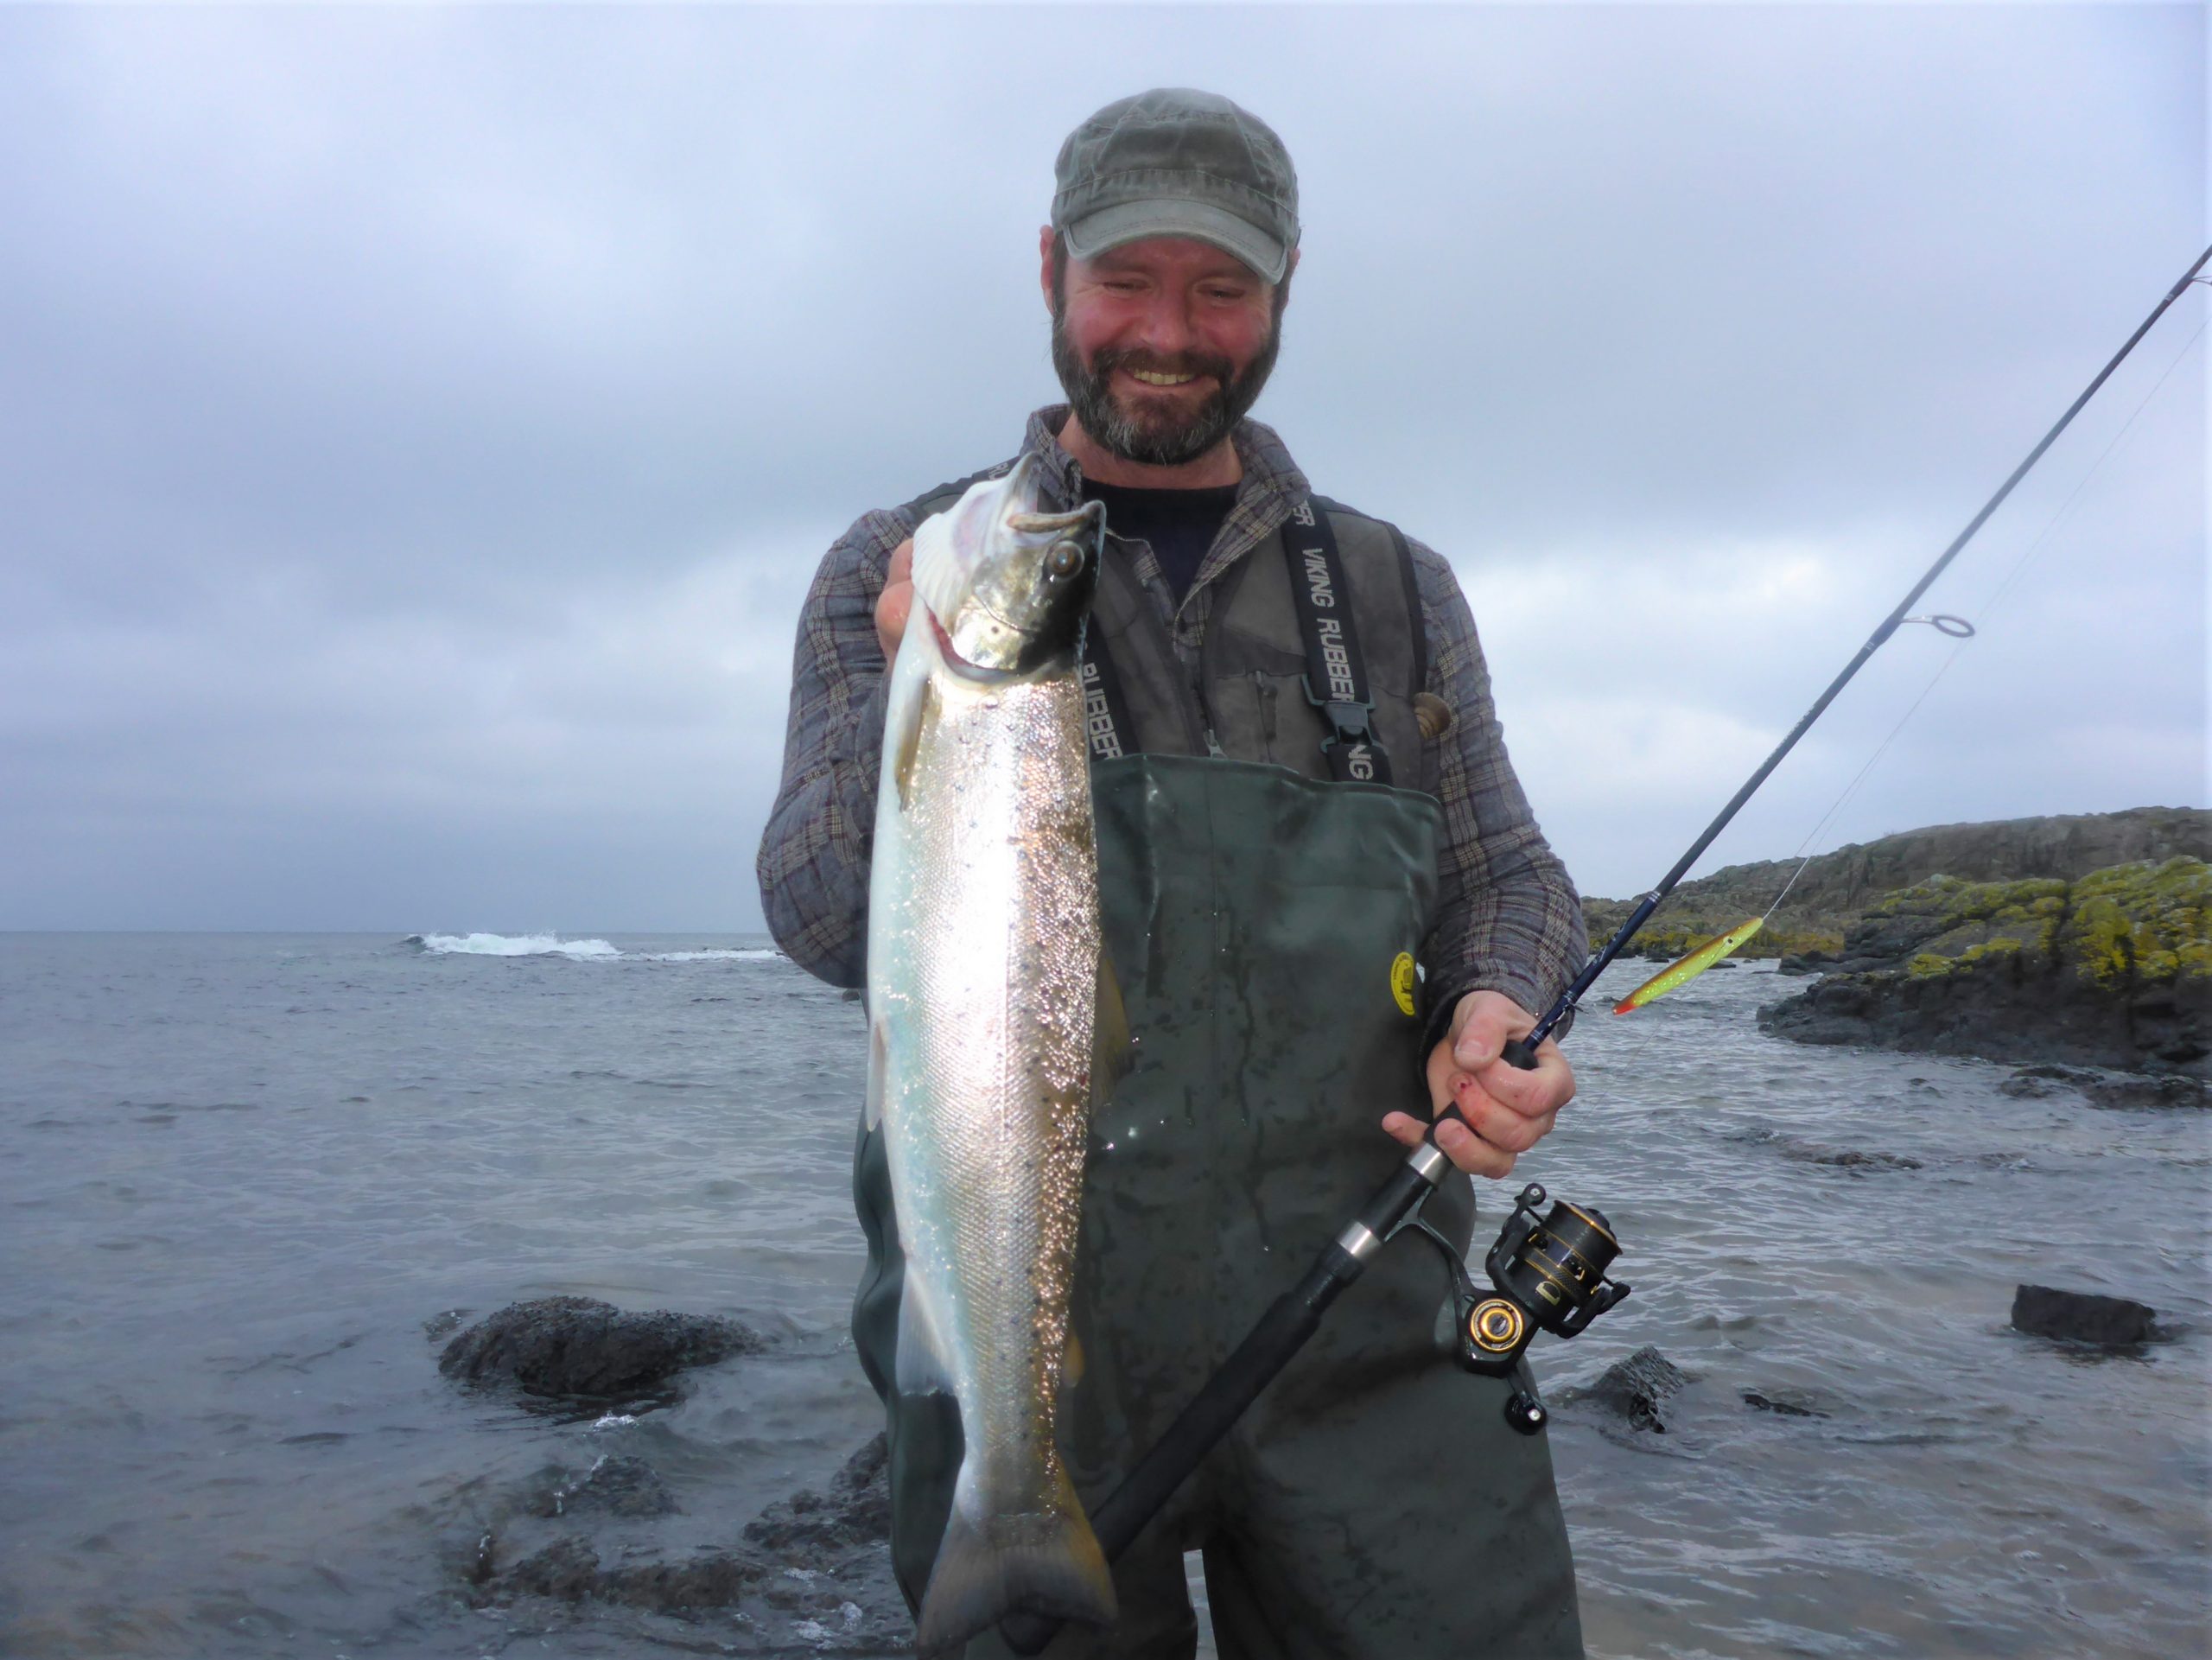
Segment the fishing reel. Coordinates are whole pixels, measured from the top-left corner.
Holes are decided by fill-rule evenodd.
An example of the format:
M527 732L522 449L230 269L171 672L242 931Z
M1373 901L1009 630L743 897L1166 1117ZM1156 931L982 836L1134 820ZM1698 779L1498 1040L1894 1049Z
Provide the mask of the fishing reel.
M1458 1363L1470 1373L1510 1376L1539 1328L1565 1339L1579 1335L1599 1316L1630 1294L1630 1286L1605 1277L1621 1247L1602 1212L1557 1200L1540 1220L1537 1212L1548 1199L1543 1186L1532 1183L1523 1189L1484 1262L1495 1293L1479 1293L1458 1251L1446 1237L1417 1214L1406 1224L1439 1248L1451 1280ZM1531 1391L1517 1390L1506 1404L1507 1421L1522 1434L1533 1434L1544 1427L1549 1415Z

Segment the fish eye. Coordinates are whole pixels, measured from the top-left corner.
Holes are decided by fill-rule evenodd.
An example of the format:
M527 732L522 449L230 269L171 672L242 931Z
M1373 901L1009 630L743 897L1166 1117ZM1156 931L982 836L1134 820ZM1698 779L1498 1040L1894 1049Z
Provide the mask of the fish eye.
M1046 575L1055 578L1064 578L1074 576L1083 569L1085 557L1083 548L1073 541L1064 540L1054 543L1047 550L1043 563Z

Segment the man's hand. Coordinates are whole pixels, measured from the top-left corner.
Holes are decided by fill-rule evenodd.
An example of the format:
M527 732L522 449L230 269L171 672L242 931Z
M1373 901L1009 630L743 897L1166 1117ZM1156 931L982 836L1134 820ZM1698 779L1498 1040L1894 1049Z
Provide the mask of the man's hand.
M1499 1179L1510 1173L1516 1158L1551 1130L1558 1111L1573 1097L1575 1085L1571 1070L1556 1044L1548 1038L1536 1050L1537 1066L1530 1071L1517 1070L1501 1058L1504 1042L1534 1029L1536 1016L1495 990L1478 990L1465 994L1455 1008L1450 1030L1429 1057L1426 1069L1434 1116L1455 1104L1466 1123L1447 1123L1437 1130L1436 1144L1459 1170ZM1386 1132L1408 1148L1420 1146L1427 1128L1407 1113L1391 1113L1382 1123Z
M910 537L893 550L889 563L886 584L874 607L874 624L887 663L893 661L910 614L913 594L912 573L913 543Z

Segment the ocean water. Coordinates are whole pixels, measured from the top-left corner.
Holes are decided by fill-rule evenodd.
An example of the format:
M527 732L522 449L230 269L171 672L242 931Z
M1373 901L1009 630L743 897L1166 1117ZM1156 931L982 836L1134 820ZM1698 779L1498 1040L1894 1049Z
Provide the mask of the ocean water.
M652 1463L684 1507L661 1527L665 1549L725 1542L769 1500L823 1480L877 1425L843 1329L861 1252L847 1186L862 1051L857 1010L753 940L454 933L416 937L0 936L0 1652L11 1656L448 1656L720 1651L715 1621L518 1630L458 1604L444 1554L503 1485L618 1452ZM2212 1296L2207 1289L2212 1117L2000 1095L2005 1069L1970 1061L1796 1047L1759 1035L1752 1010L1794 986L1760 964L1715 973L1631 1019L1606 1016L1603 985L1570 1044L1583 1091L1554 1135L1484 1203L1486 1240L1524 1179L1609 1212L1635 1295L1573 1345L1541 1341L1536 1364L1554 1396L1649 1343L1692 1375L1656 1434L1565 1405L1551 1429L1594 1656L2158 1656L2212 1651ZM697 1372L668 1410L563 1422L447 1383L424 1322L557 1292L741 1318L779 1339L772 1353ZM2007 1330L2012 1288L2023 1280L2138 1296L2179 1334L2139 1354L2093 1358ZM1810 1415L1757 1409L1747 1391Z

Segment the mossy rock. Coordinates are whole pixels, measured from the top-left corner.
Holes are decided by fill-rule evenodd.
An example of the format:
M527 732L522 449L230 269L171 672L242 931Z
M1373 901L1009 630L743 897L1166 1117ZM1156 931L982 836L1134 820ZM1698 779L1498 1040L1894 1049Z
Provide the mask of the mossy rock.
M1847 934L1840 967L1807 993L1761 1012L1765 1029L1811 1042L1865 1042L2024 1062L2055 1061L2201 1073L2212 1050L2212 864L2185 855L2110 867L2073 880L1970 882L1938 875L1885 897Z
M2092 983L2110 988L2133 983L2156 984L2212 976L2212 867L2201 860L2177 856L2160 863L2141 862L2097 872L2073 885L2074 910L2065 927L2064 946L2078 976Z

